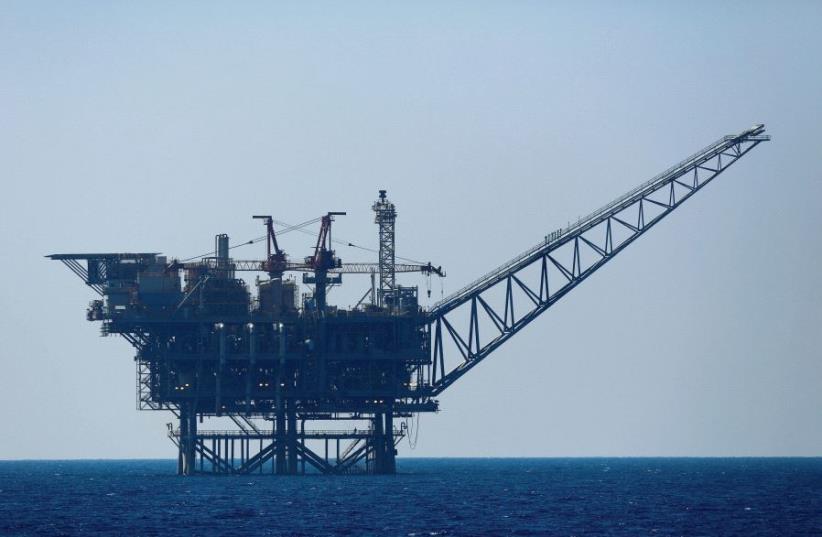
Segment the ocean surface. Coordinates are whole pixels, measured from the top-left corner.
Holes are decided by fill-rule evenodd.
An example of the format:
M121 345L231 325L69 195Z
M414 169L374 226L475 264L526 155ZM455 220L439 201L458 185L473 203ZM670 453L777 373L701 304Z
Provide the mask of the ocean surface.
M686 535L691 536L822 535L822 458L647 459L399 459L397 476L199 476L184 478L175 475L176 461L0 461L0 535L141 535L220 536L247 535L301 536L481 536Z

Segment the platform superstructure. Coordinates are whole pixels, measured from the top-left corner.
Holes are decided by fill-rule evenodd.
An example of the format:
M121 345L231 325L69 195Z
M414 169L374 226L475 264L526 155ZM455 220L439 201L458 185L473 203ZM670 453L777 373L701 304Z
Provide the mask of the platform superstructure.
M213 254L184 262L155 253L54 254L48 257L63 262L101 297L88 305L87 320L101 322L103 335L122 335L136 350L138 408L172 412L179 425L170 427L169 436L178 448L179 474L189 475L197 472L298 474L309 470L327 473L367 472L388 474L396 472L396 444L407 432L401 421L418 413L438 411L437 395L762 141L769 140L761 124L737 134L725 136L572 225L551 232L530 249L429 308L420 307L418 287L399 285L396 274L413 272L442 278L444 270L430 263L398 263L395 248L396 208L383 189L372 207L378 230L377 262L343 263L333 248L331 225L343 212L330 212L316 219L319 227L312 255L293 261L280 247L273 217L256 215L264 226L266 249L262 260L233 259L228 235L216 235ZM344 274L370 274L372 286L355 306L346 308L328 304L328 289L341 283ZM258 273L253 288L239 276L240 272ZM212 430L203 425L211 420L232 425Z

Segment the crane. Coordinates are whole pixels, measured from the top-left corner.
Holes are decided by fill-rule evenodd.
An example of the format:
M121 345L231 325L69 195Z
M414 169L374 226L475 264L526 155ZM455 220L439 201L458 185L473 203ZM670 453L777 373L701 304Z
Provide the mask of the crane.
M266 258L262 260L231 260L230 265L233 271L258 272L265 272L273 279L282 279L284 272L303 272L303 284L314 284L314 298L317 310L325 310L327 286L342 283L341 274L373 274L386 268L383 262L375 263L367 262L343 263L331 248L331 225L335 216L341 216L347 213L338 211L329 213L319 218L321 225L317 238L313 254L300 262L289 261L288 256L279 246L273 224L273 217L269 215L253 215L253 219L261 219L266 229ZM394 263L392 254L391 271L398 273L419 273L445 277L445 272L441 266L435 266L431 263ZM174 260L168 270L207 268L216 269L225 264L224 257L215 252L217 256L204 258L197 262L181 263ZM374 294L373 286L367 294ZM77 270L72 265L68 265L73 270Z

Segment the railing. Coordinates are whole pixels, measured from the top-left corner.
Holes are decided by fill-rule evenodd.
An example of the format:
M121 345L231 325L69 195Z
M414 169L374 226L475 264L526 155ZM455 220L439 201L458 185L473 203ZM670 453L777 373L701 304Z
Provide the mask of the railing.
M584 226L584 224L601 216L608 211L640 193L659 182L665 182L672 175L684 168L688 168L697 161L716 150L717 148L738 137L733 135L728 135L719 139L662 172L623 195L593 212L585 216L580 218L573 224L565 228L563 235L571 231Z

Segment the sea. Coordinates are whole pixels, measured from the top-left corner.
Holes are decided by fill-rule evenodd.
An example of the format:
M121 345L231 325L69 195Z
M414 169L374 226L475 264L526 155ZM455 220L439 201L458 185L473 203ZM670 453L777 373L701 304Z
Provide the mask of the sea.
M822 536L822 458L624 458L466 459L398 459L398 475L302 476L249 475L177 477L175 460L61 461L0 461L0 536L80 536L91 535L156 536L559 536L615 535L636 536Z

